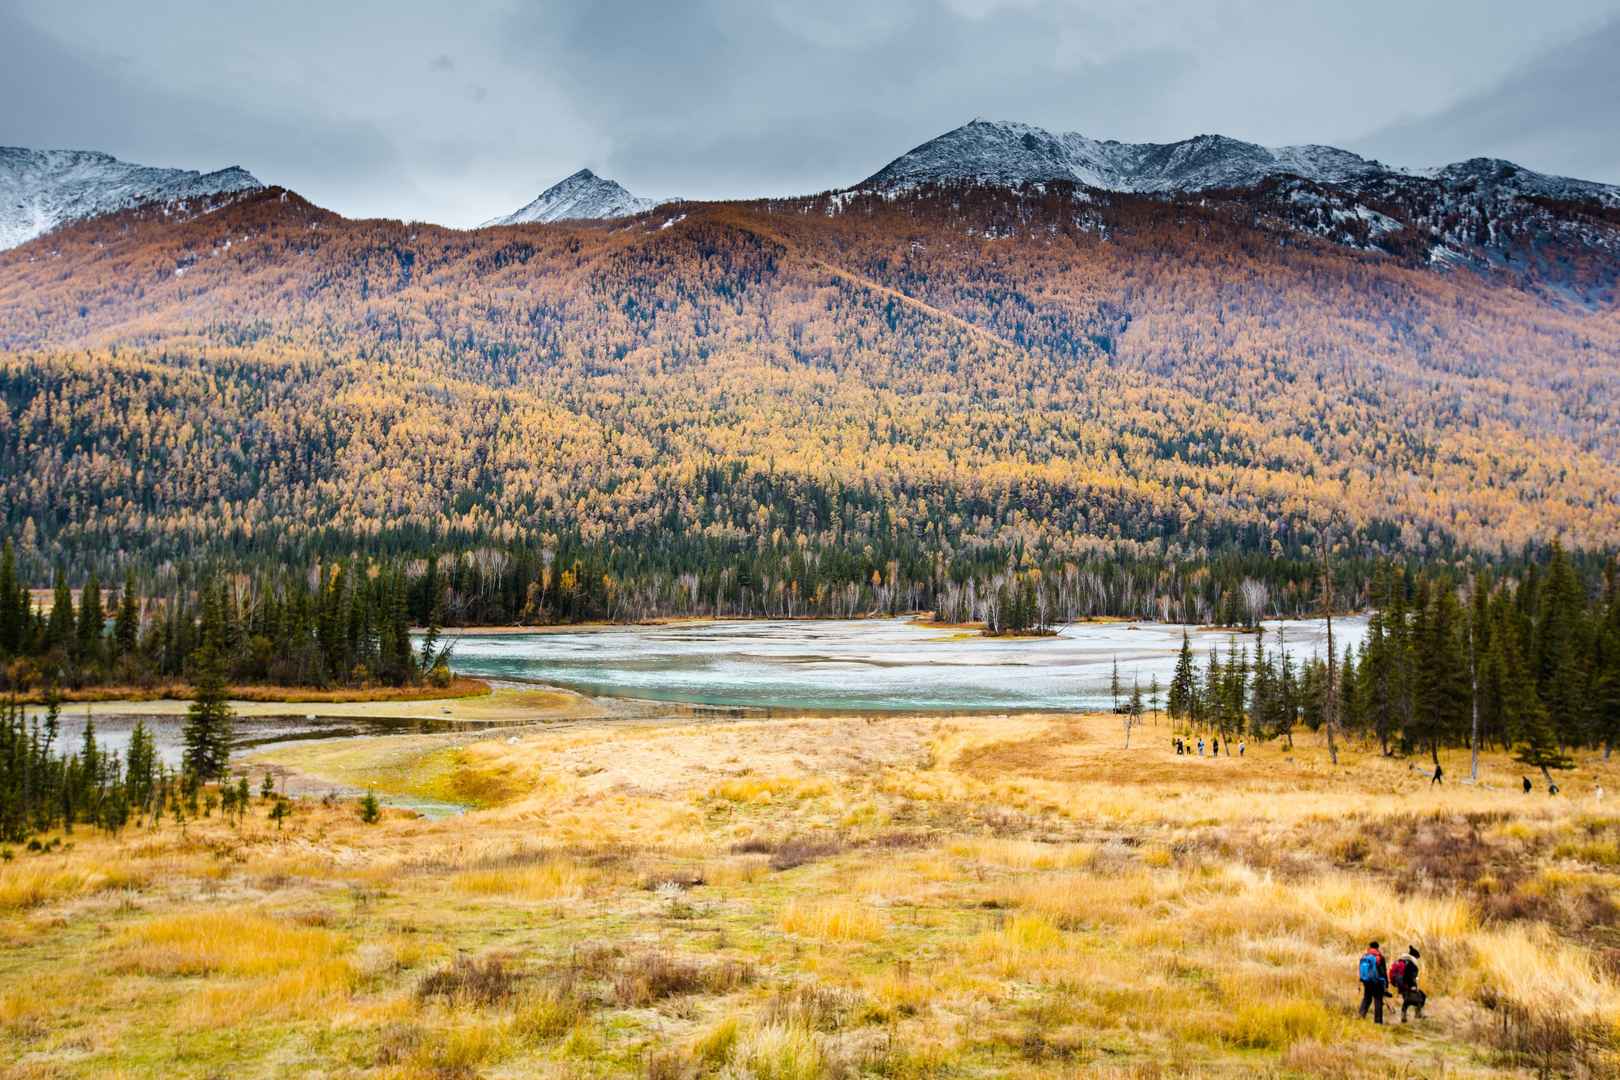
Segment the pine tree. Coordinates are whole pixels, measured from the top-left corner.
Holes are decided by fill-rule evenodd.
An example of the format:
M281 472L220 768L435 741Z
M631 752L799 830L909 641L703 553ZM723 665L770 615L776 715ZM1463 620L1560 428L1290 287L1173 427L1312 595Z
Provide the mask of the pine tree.
M1459 742L1465 737L1472 708L1469 675L1459 636L1460 614L1455 592L1443 586L1431 591L1426 580L1420 591L1420 602L1416 611L1417 619L1411 639L1414 655L1413 669L1415 702L1412 721L1406 732L1407 739L1427 749L1437 767L1439 745Z
M1555 545L1548 569L1535 630L1535 647L1532 655L1537 694L1547 709L1555 737L1563 746L1584 742L1587 734L1586 712L1589 672L1582 663L1587 650L1584 613L1585 599L1581 585L1561 546Z
M113 637L118 657L122 659L133 657L137 649L140 629L140 609L133 570L128 570L126 576L115 620Z
M194 695L183 731L184 752L183 761L185 770L194 782L206 782L223 777L228 766L233 732L234 714L229 705L221 660L212 640L205 642L194 658Z
M1190 718L1193 708L1193 700L1197 690L1193 659L1188 633L1184 630L1182 644L1169 691L1168 712L1173 721L1184 721Z
M1594 740L1602 745L1605 760L1609 759L1616 743L1620 738L1620 595L1614 595L1614 569L1611 565L1608 610L1604 625L1597 637L1594 653L1593 732Z
M1553 769L1564 770L1574 767L1573 759L1559 746L1557 734L1547 715L1546 708L1535 701L1520 718L1520 742L1515 752L1515 760L1530 767L1539 769L1550 786L1553 782L1549 770Z
M93 668L101 663L103 648L102 638L105 628L105 616L97 574L92 570L82 588L76 630L76 656L81 665Z
M8 536L0 549L0 656L14 655L22 651L24 622L28 613L26 594L22 589L17 578L13 545Z
M68 586L64 569L59 564L55 573L52 608L46 625L45 642L47 650L58 650L65 655L72 651L76 634L76 621L71 591Z
M127 756L126 774L130 803L138 809L144 809L149 803L153 794L156 779L157 759L153 737L141 719L137 720L131 733Z

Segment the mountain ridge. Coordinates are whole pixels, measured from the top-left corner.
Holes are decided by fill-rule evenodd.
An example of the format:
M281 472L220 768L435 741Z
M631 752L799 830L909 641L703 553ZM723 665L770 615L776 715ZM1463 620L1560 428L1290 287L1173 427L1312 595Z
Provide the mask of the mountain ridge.
M848 190L881 189L926 182L971 181L1008 185L1064 181L1104 190L1140 194L1181 193L1254 186L1273 178L1295 176L1320 184L1347 186L1404 180L1457 184L1518 180L1514 190L1542 196L1597 200L1609 206L1620 206L1620 186L1541 173L1504 160L1478 157L1427 170L1412 170L1386 164L1337 147L1319 144L1268 147L1218 134L1201 134L1172 143L1136 143L1093 139L1077 132L1058 133L1022 122L985 120L981 117L912 148Z
M63 225L149 203L176 203L198 198L209 199L261 190L265 185L239 165L208 172L143 165L124 161L104 152L80 150L36 150L19 147L0 147L0 250L16 247Z

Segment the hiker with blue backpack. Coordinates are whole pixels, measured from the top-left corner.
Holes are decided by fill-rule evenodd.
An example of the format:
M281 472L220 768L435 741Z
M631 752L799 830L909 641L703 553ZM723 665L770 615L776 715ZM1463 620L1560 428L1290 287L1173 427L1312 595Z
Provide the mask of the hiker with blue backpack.
M1375 1023L1383 1024L1383 1004L1385 997L1389 996L1388 987L1389 980L1385 959L1376 940L1371 941L1366 952L1361 956L1358 967L1358 974L1363 990L1363 997L1357 1014L1364 1019L1370 1006L1373 1010Z

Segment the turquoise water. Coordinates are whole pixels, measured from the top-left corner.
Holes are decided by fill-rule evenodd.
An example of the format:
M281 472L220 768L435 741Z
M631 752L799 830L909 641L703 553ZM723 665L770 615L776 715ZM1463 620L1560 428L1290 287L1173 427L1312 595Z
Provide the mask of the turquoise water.
M452 664L458 671L478 676L536 681L594 694L723 706L745 706L787 710L1078 710L1110 707L1110 672L1115 662L1126 689L1138 678L1145 694L1154 678L1167 689L1185 628L1152 622L1077 624L1050 638L1014 640L968 636L901 619L836 621L746 621L623 627L525 634L465 635L454 640ZM1267 624L1267 650L1285 645L1293 656L1314 655L1321 647L1323 628L1317 620ZM1232 640L1252 651L1254 637L1186 627L1201 664L1213 646L1225 651ZM1334 621L1335 652L1366 637L1366 618L1354 617Z

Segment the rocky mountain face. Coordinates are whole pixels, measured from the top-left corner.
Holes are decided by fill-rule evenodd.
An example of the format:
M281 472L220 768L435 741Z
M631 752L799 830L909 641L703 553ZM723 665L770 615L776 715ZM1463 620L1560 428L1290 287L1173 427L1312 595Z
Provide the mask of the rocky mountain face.
M1530 279L1588 303L1609 293L1620 280L1620 187L1538 173L1508 161L1478 158L1424 171L1404 170L1330 146L1311 145L1270 148L1214 134L1166 144L1098 141L1076 133L1054 133L1026 124L977 120L912 149L851 189L849 194L876 193L887 196L924 186L988 186L1044 194L1050 188L1112 193L1150 197L1171 203L1228 204L1261 224L1444 269L1462 266Z
M582 169L547 189L531 202L513 213L484 222L481 227L576 220L601 220L632 216L653 208L663 201L635 196L618 183L598 176L588 169Z
M860 184L860 188L888 188L921 183L971 180L1001 185L1063 181L1119 192L1181 192L1252 186L1271 176L1296 175L1321 182L1340 183L1363 179L1388 171L1381 164L1332 147L1313 145L1272 149L1218 135L1202 135L1172 144L1139 144L1095 140L1077 133L1053 133L1028 124L976 120L909 151Z
M0 250L15 247L67 223L150 203L190 203L259 190L264 186L244 169L232 167L209 173L132 164L100 152L0 147Z

